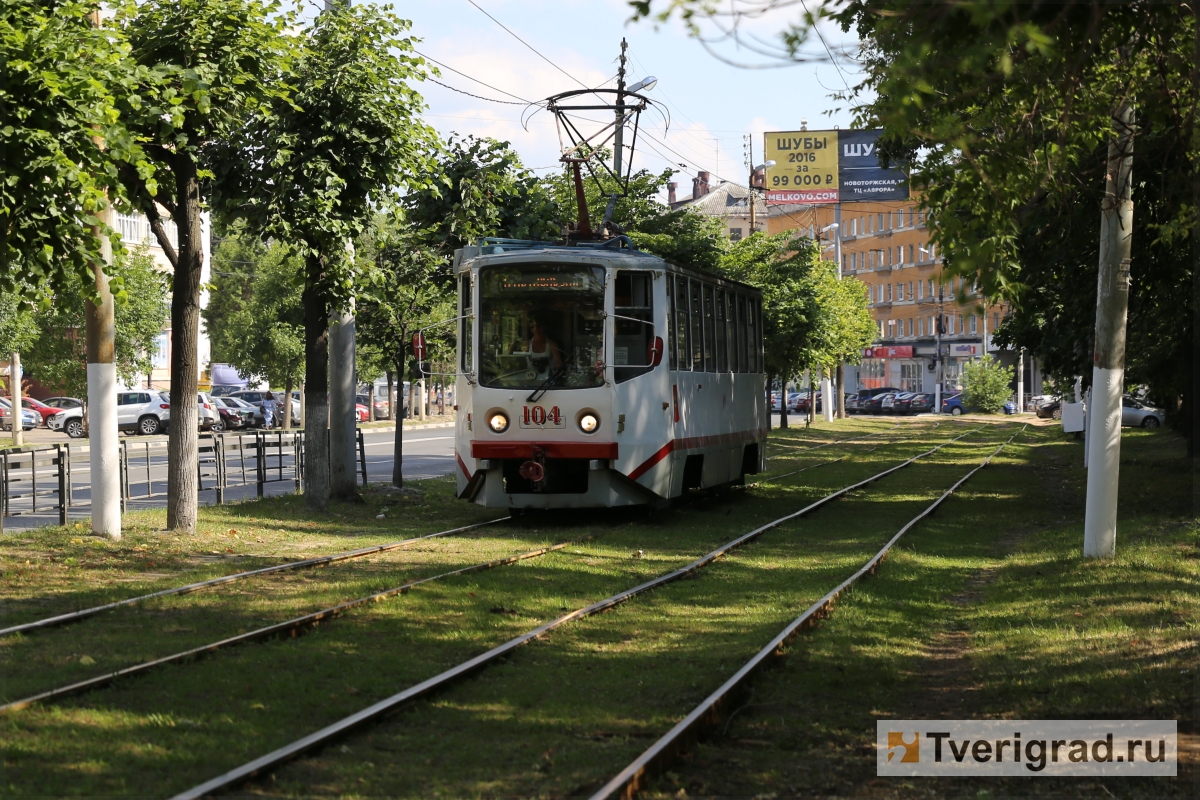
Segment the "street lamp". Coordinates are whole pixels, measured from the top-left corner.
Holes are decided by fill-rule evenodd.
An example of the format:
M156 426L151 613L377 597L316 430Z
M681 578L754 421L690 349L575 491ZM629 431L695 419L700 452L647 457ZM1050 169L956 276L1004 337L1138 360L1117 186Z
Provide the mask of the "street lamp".
M658 79L654 76L648 76L629 87L626 91L633 93L652 90L655 86Z

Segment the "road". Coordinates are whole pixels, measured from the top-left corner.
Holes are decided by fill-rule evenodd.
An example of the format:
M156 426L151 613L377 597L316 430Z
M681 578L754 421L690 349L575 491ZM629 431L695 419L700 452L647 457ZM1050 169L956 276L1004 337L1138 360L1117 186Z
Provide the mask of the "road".
M166 479L166 437L127 437L129 458L130 509L165 507ZM403 474L405 478L418 480L450 474L454 469L453 443L454 429L450 427L410 428L404 431ZM364 430L364 446L368 479L370 483L390 482L394 463L394 430ZM72 485L73 503L69 512L70 519L90 517L90 471L86 441L72 442ZM57 509L43 513L4 517L5 531L57 524ZM252 455L246 455L247 485L230 485L225 492L225 503L256 497L255 465ZM293 459L285 453L283 460L282 480L272 480L264 485L264 494L271 497L295 491L294 473L291 467ZM226 458L227 484L242 484L242 464L237 452L228 452ZM57 443L66 442L66 436L45 432L50 436L38 436L27 444ZM280 478L278 456L267 455L268 479ZM52 484L51 467L39 467L39 489ZM200 504L207 505L215 502L215 490L203 489L200 494ZM14 510L32 509L29 500L13 498L10 507ZM39 508L54 501L54 497L39 499ZM14 477L27 475L28 471L13 470ZM212 486L213 479L202 479L203 486ZM25 490L15 486L13 492Z

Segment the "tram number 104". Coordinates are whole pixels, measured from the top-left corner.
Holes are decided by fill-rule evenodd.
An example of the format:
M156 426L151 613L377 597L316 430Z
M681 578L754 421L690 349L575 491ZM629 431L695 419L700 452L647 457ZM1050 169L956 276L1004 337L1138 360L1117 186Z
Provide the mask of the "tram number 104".
M541 406L524 406L520 420L521 427L526 428L532 427L543 428L547 427L558 428L565 427L559 409L556 405L548 410Z

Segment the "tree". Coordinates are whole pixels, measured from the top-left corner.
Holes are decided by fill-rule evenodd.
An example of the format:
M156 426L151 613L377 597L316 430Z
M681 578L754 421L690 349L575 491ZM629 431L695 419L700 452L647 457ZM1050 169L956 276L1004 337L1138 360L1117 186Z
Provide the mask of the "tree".
M978 361L970 361L963 365L964 400L966 405L977 408L983 412L994 413L1000 411L1011 394L1011 385L1014 375L1014 368L1004 368L997 360L989 355Z
M201 218L204 202L216 192L227 198L233 188L228 178L230 169L244 167L253 154L223 146L246 125L249 115L288 95L284 78L293 45L287 31L293 20L274 0L151 0L123 6L116 21L130 44L130 58L143 68L141 81L128 87L118 104L122 117L157 169L152 181L145 172L125 166L119 174L134 204L147 217L159 243L174 269L171 311L171 392L177 403L169 433L167 528L188 534L195 531L197 508L197 406L178 399L195 396L198 388L198 327L203 259ZM178 250L167 234L158 208L168 211L178 230Z
M265 246L238 226L219 239L214 238L210 272L209 299L206 307L200 312L209 339L211 360L217 363L229 363L233 349L241 332L233 323L234 317L243 310L254 294L255 269L264 255Z
M118 377L126 384L135 384L152 369L160 337L168 322L167 287L168 277L157 269L146 247L140 247L117 258L110 271L115 304L115 360ZM26 374L35 377L44 385L64 394L82 397L87 396L85 339L83 335L86 297L84 287L77 287L74 292L54 295L34 316L37 328L36 335L23 353Z
M283 405L283 427L291 427L290 401L292 390L303 373L305 345L304 332L304 311L302 297L304 268L303 261L277 241L262 248L256 263L249 265L253 271L250 297L224 323L228 328L219 336L231 363L243 378L264 378L270 386L284 386L287 400Z
M117 94L138 75L127 57L127 48L115 31L99 29L91 23L100 3L87 0L8 0L0 8L0 64L4 65L4 79L0 83L0 151L5 157L0 183L0 222L4 239L0 291L32 298L46 292L62 293L93 285L92 264L103 262L102 237L111 234L97 214L108 205L119 163L151 180L154 170L116 112Z
M330 482L328 441L316 433L328 429L328 329L330 312L350 308L359 280L358 261L347 254L346 246L363 233L376 208L387 203L399 187L420 188L430 181L429 149L436 135L419 119L422 99L407 83L424 78L424 61L412 53L412 39L402 36L410 24L387 11L364 5L350 7L339 5L323 13L301 33L294 67L295 92L256 113L230 146L235 152L256 154L247 164L223 159L229 194L217 199L225 214L243 216L253 230L291 244L305 261L304 285L306 429L313 433L306 442L306 503L319 510L327 506Z

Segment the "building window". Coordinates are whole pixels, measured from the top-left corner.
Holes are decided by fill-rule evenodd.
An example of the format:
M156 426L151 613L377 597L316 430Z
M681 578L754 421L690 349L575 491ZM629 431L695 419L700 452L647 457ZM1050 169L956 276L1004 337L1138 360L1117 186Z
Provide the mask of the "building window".
M885 215L882 213L877 213L877 230L881 231L884 229L885 219Z
M888 339L895 339L895 320L888 320Z
M730 240L735 242L740 241L743 237L743 229L739 227L737 228L733 228L731 227L729 231L729 236Z
M911 263L915 262L915 246L911 244L907 247L909 248L908 257L909 262Z
M970 326L970 333L974 334L977 333L977 316L973 314L969 316Z
M1000 322L1000 315L998 311L993 314L993 332L999 328Z
M906 323L907 329L907 336L911 338L914 334L913 318L908 318Z
M922 379L921 367L921 363L905 363L900 365L901 369L901 390L912 392L920 391Z
M925 334L925 318L918 318L918 335L924 338Z
M892 301L893 289L892 284L887 284L887 301L890 302Z
M914 298L913 289L914 291L914 285L912 281L908 281L908 298L911 302Z
M156 337L154 346L155 348L152 357L152 367L155 369L166 369L169 365L169 333L165 332Z

